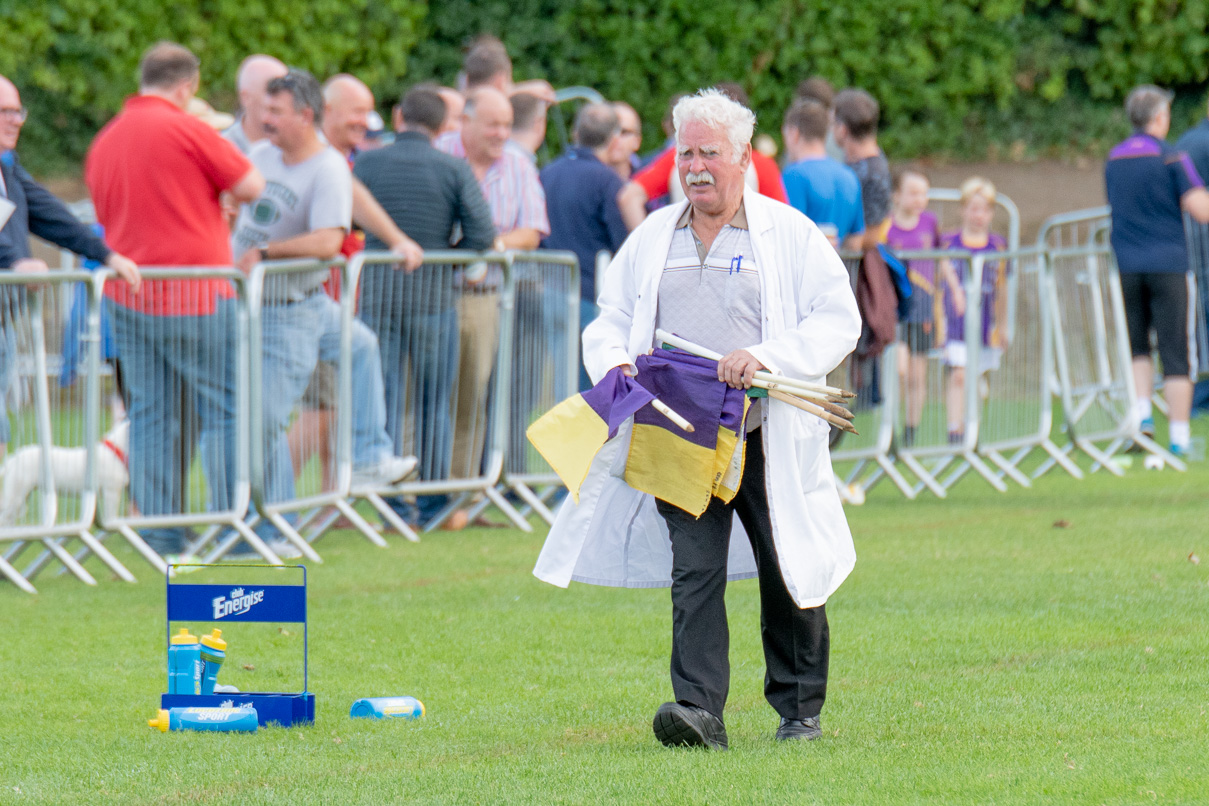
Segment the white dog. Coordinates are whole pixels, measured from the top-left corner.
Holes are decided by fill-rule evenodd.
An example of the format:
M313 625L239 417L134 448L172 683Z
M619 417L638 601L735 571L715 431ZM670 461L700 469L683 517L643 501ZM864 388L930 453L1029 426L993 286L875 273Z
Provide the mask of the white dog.
M0 495L0 526L12 525L16 522L29 495L40 484L42 469L42 447L37 445L27 445L15 451L5 459L0 467L0 481L3 485ZM99 491L99 502L108 516L117 514L122 494L129 483L127 460L129 437L129 420L123 420L114 426L97 445L97 475ZM85 488L87 450L83 447L75 448L52 447L50 455L53 482L57 492L82 493Z

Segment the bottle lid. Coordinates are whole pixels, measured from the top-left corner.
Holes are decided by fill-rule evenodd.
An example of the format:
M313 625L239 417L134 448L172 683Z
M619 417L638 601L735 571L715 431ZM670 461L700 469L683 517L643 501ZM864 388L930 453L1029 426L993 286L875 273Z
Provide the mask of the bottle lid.
M162 732L167 732L170 727L170 716L168 710L160 709L155 719L148 720L149 727L157 728Z
M225 651L227 645L226 641L221 638L221 629L214 629L210 635L201 636L201 644L207 647L221 651Z
M192 645L198 643L198 638L190 634L187 628L181 628L179 634L172 636L171 635L170 644L175 645Z

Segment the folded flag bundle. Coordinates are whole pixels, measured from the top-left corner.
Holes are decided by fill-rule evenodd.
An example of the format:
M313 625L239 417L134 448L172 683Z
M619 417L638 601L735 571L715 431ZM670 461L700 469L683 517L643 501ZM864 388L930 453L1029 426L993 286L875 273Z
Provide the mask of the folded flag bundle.
M564 400L532 424L527 430L527 437L567 487L573 499L578 503L579 490L587 476L592 461L606 441L615 437L622 423L653 400L652 394L623 372L623 368L616 367L591 389Z
M743 390L731 388L717 378L717 362L676 350L658 349L637 359L638 381L661 400L694 426L691 432L676 427L666 418L650 407L636 411L624 479L631 486L698 516L704 512L714 495L728 502L737 492L742 475L745 446L744 438L748 399Z
M716 361L673 350L657 350L637 359L638 378L629 378L617 367L590 390L563 401L530 426L526 436L564 482L576 502L593 458L629 416L635 417L625 474L626 483L699 516L715 494L728 502L737 491L743 470L745 419L749 403L743 391L730 388L718 380Z

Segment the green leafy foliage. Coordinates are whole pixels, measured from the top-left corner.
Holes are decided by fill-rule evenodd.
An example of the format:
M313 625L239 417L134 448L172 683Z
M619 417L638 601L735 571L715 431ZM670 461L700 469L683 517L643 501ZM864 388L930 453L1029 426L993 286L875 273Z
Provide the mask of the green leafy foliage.
M233 75L243 55L267 51L324 77L341 70L357 73L371 85L383 106L394 101L403 87L421 79L454 84L465 44L483 31L500 35L512 53L517 78L547 77L555 86L587 85L635 105L645 122L646 149L662 141L659 125L670 95L729 79L746 86L764 131L778 137L781 119L799 80L821 74L839 87L854 85L869 89L883 104L883 145L896 156L1098 150L1125 133L1119 102L1133 85L1152 80L1199 100L1209 74L1209 6L1189 0L853 0L841 4L805 0L719 0L705 6L691 0L457 0L204 0L170 7L148 0L58 0L41 4L0 0L0 71L17 81L32 112L22 145L26 160L44 168L78 162L92 136L133 90L138 55L161 37L183 42L203 57L203 93L220 108L234 106Z
M416 43L427 5L421 0L197 0L191 3L167 4L145 0L51 0L47 2L0 1L0 72L17 83L30 114L22 135L21 151L25 161L38 169L60 169L78 164L97 130L120 109L124 98L137 91L137 64L145 48L162 39L181 42L199 55L202 65L202 94L220 108L236 107L234 79L240 61L250 53L265 52L324 77L340 71L354 72L375 89L390 86L407 70L408 56Z

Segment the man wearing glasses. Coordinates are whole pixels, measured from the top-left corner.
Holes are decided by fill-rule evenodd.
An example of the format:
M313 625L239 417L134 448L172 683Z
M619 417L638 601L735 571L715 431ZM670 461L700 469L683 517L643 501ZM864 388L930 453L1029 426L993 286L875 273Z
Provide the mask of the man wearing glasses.
M106 265L115 271L137 292L140 280L138 269L132 261L107 247L89 228L78 221L62 202L35 181L20 163L14 150L28 113L22 106L18 89L9 79L0 75L0 271L37 274L49 269L44 261L31 256L29 237L31 233L56 245ZM5 402L15 369L16 347L11 320L23 297L18 286L2 286L0 290L0 459L4 454L10 435Z

